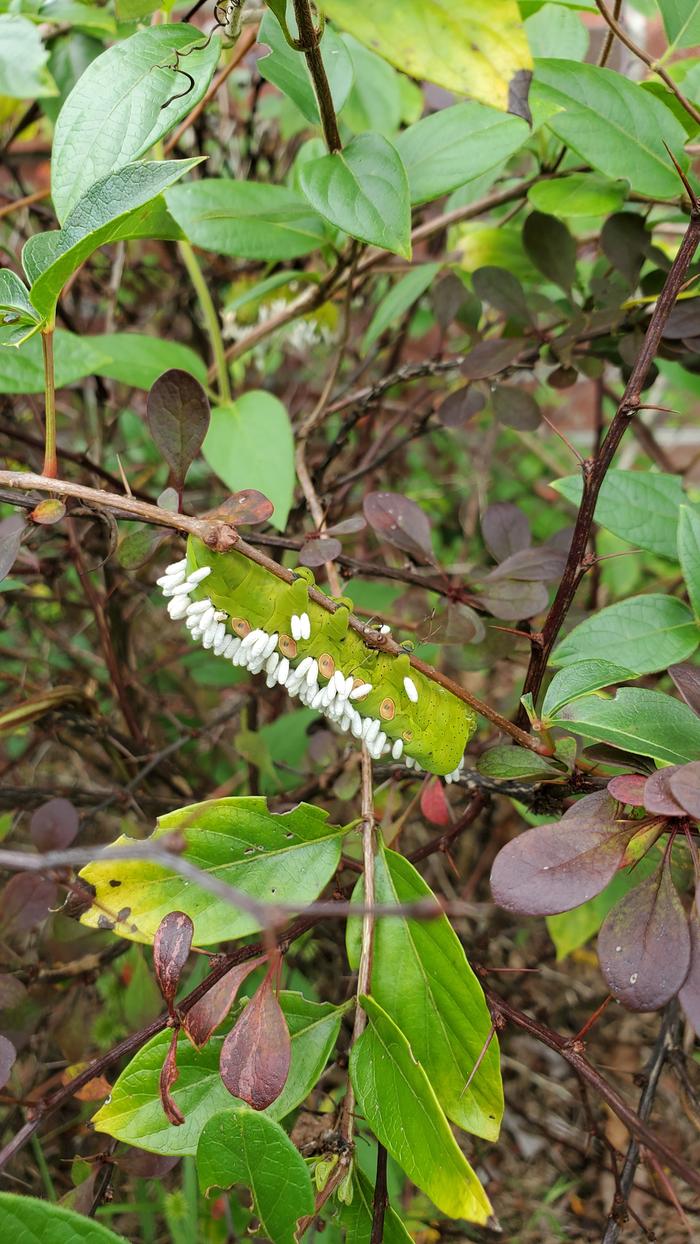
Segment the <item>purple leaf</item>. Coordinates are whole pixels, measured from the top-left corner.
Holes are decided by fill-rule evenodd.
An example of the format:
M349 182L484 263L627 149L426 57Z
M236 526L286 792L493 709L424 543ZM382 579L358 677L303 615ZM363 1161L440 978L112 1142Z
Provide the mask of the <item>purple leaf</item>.
M680 1003L697 1036L700 1036L700 922L696 908L690 915L689 926L691 946L690 965L687 975L678 995Z
M508 621L515 621L533 616L543 611L547 607L548 595L546 587L540 582L527 582L506 578L494 580L490 574L483 580L479 595L481 603L497 618Z
M527 548L513 554L500 563L489 575L490 581L501 578L507 578L526 581L545 581L560 580L566 561L566 555L558 551L542 547L538 548Z
M168 914L162 919L156 931L153 946L154 967L160 989L170 1011L179 986L181 973L187 961L191 948L194 930L193 922L187 914L175 911Z
M696 714L700 715L700 668L685 662L670 666L668 672L681 695L688 705Z
M136 1147L130 1147L126 1153L114 1155L113 1161L118 1168L135 1177L147 1179L161 1179L173 1169L180 1161L180 1155L171 1156L161 1155L149 1152Z
M307 541L300 550L298 558L300 564L313 568L321 566L330 561L334 560L342 551L342 546L336 538L319 537Z
M220 1069L223 1082L228 1091L257 1110L263 1110L279 1097L288 1078L291 1056L291 1042L285 1019L272 985L272 977L269 973L225 1039L221 1050Z
M524 513L514 504L503 502L492 504L485 510L481 520L481 530L485 545L495 560L500 562L514 554L529 548L531 541L529 521Z
M74 841L79 829L79 817L75 806L65 798L58 797L48 801L35 810L31 818L30 825L30 835L34 844L39 851L64 850Z
M488 265L475 270L472 275L472 286L478 297L508 317L528 321L530 317L523 288L518 279L507 270L496 266Z
M607 789L612 796L621 803L636 807L644 807L644 790L647 779L645 775L637 774L625 774L613 777L608 783Z
M25 985L17 978L8 974L0 974L0 1011L5 1010L11 1010L20 1005L27 998L27 991Z
M448 272L433 288L431 298L436 317L443 331L447 329L457 315L463 305L470 295L463 281L454 273Z
M574 283L576 276L576 242L564 223L554 216L537 211L532 211L527 218L522 231L523 245L529 257L535 265L546 277L565 291L569 291Z
M467 356L461 366L462 373L471 381L482 379L487 379L506 369L518 356L522 351L526 342L521 338L499 338L479 342Z
M510 911L534 915L549 915L563 912L580 905L601 892L617 871L635 827L633 822L619 822L614 819L615 802L608 797L605 804L581 811L577 805L559 822L536 827L519 835L505 846L496 857L491 874L491 888L495 902Z
M687 975L690 959L690 936L687 917L671 877L670 869L663 860L656 870L625 895L606 917L598 936L598 953L602 973L612 994L629 1009L637 1011L653 1011L665 1005L680 989Z
M694 337L700 333L700 296L678 302L672 309L664 327L663 336L669 339L682 339L688 337Z
M532 431L538 427L541 419L541 410L536 400L527 390L511 385L499 385L494 389L491 399L492 408L499 423L520 431Z
M234 967L221 978L186 1014L183 1019L183 1027L194 1046L200 1049L207 1043L213 1033L225 1019L236 998L240 986L250 973L265 961L265 956L259 956Z
M0 927L6 933L26 932L47 918L50 910L56 905L58 893L56 884L43 878L37 874L26 872L16 874L5 886L0 895Z
M258 525L266 521L274 511L274 505L263 493L255 489L246 489L237 492L226 498L211 514L227 521L236 526Z
M350 516L346 519L334 524L327 528L325 534L335 536L351 534L355 534L365 529L367 525L366 519L360 514L356 514Z
M458 428L463 427L478 413L483 409L486 403L486 398L475 385L468 384L448 394L441 404L437 411L437 416L442 425L449 428Z
M175 1126L182 1126L185 1122L185 1118L173 1098L172 1089L179 1077L179 1072L176 1060L178 1033L175 1028L172 1033L171 1042L162 1067L159 1081L160 1097L164 1112L170 1123Z
M16 514L0 520L0 582L4 579L12 568L16 560L21 544L23 534L28 524L22 515Z
M147 419L153 440L170 468L177 486L181 488L190 465L199 452L209 425L210 413L209 403L202 385L188 372L178 369L172 369L163 373L153 384L147 397Z
M644 789L644 806L648 812L654 815L669 817L681 817L686 815L685 809L679 804L673 796L669 782L671 777L681 766L670 766L658 770L648 777Z
M376 534L394 546L407 553L415 559L433 564L434 560L429 520L417 504L401 494L388 492L372 492L365 497L363 504L365 517Z
M673 767L673 772L666 770L670 775L669 782L671 794L688 814L696 820L700 820L700 760L687 764Z
M10 1077L14 1063L16 1059L16 1050L13 1044L4 1035L0 1035L0 1089L4 1088Z

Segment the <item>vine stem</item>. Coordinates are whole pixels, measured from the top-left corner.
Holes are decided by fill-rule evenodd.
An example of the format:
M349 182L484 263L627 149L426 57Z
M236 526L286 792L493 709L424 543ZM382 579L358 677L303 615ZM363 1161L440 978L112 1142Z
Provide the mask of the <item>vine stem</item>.
M0 488L35 490L65 497L72 497L132 521L144 522L197 536L218 552L232 549L256 563L287 583L294 583L296 575L246 542L230 524L212 519L200 519L180 513L173 513L146 502L79 484L27 472L0 470ZM520 745L545 756L553 755L551 746L533 737L446 675L424 662L413 654L409 654L409 663L430 680L439 684ZM364 643L396 656L403 655L403 649L389 636L376 636L357 618L351 616L348 626L362 637ZM327 612L334 613L339 606L317 588L309 587L309 597Z
M299 33L299 46L305 57L317 100L323 133L328 150L331 154L339 152L342 147L332 96L319 46L319 35L315 28L309 0L292 0Z
M550 655L584 573L593 563L587 551L598 495L622 438L639 410L641 393L661 340L668 319L685 282L690 265L700 240L700 202L686 185L692 204L689 224L655 305L643 342L608 430L597 456L582 463L583 487L582 497L562 578L540 634L533 637L533 646L522 694L530 693L537 699ZM522 706L516 721L524 728L527 724L527 714Z
M230 402L232 397L225 351L218 314L194 251L190 243L183 241L178 243L178 249L197 296L209 339L215 368L219 398L221 402Z
M43 475L54 479L58 473L56 438L55 370L54 365L54 328L53 323L41 332L44 370L45 416L45 435Z

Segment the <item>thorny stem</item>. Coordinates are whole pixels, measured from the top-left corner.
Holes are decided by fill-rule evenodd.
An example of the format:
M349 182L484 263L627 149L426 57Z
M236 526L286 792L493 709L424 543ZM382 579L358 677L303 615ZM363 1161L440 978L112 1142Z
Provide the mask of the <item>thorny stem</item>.
M58 471L56 441L56 417L54 355L53 342L54 328L53 324L41 332L44 368L45 414L45 438L43 472L45 476L56 478Z
M2 470L0 474L0 485L13 489L34 489L66 497L72 497L130 520L145 522L179 531L184 534L194 534L212 546L235 550L286 582L294 582L295 574L243 540L230 524L170 512L132 497L122 496L68 481L53 479L31 473ZM432 681L438 683L524 747L544 755L551 755L551 747L532 737L446 675L410 654L410 664ZM367 644L375 643L385 651L397 656L404 651L390 636L375 638L358 618L350 617L349 626L360 635ZM338 606L317 588L309 587L309 595L313 601L329 612L334 613Z
M178 243L179 252L197 295L213 355L219 396L221 402L230 402L232 396L224 346L218 314L202 272L192 247L188 242L183 241Z
M638 412L641 392L659 346L665 326L685 281L700 238L700 201L693 203L687 230L657 300L640 350L611 423L597 456L583 462L583 492L565 568L556 594L537 642L533 646L523 691L537 699L549 657L573 600L581 578L588 566L586 551L592 527L597 500L603 482L624 434ZM522 706L516 719L521 726L527 727L527 714Z
M292 0L299 33L299 45L304 54L316 97L325 141L330 154L339 152L342 147L332 96L319 46L319 36L315 28L309 0Z

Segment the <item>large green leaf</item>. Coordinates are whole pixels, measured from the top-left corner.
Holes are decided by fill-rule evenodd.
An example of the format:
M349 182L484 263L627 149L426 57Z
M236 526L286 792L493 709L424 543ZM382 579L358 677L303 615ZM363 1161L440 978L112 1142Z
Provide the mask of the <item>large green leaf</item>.
M412 203L421 203L438 197L480 176L493 167L502 164L527 141L530 131L524 120L479 103L462 103L438 111L420 120L403 131L396 139L396 147L406 169Z
M219 38L213 38L208 47L198 51L190 50L205 42L202 32L185 23L155 26L141 30L106 50L85 69L67 98L55 127L52 162L52 199L61 223L95 182L144 155L194 107L209 85L220 51ZM187 78L175 68L179 53L186 53L181 66L195 81L189 91Z
M259 57L257 67L262 76L291 98L311 125L320 125L320 119L316 98L304 57L286 42L279 23L270 11L266 11L259 28L258 42L270 48L269 54ZM353 65L348 51L342 39L329 25L324 31L320 44L321 58L325 68L336 114L341 111L353 84Z
M138 333L126 333L100 334L85 340L103 353L107 361L95 369L98 374L135 388L148 390L163 372L174 368L184 370L195 376L202 383L206 383L207 369L201 358L189 347L179 342Z
M446 916L431 920L413 920L402 917L379 918L376 923L371 990L373 998L386 1011L410 1043L414 1056L420 1061L446 1114L462 1128L494 1141L498 1136L503 1104L498 1045L494 1037L466 1092L464 1088L491 1034L492 1024L482 989ZM409 861L392 851L380 849L375 862L376 901L380 904L406 904L431 898L433 893ZM352 967L357 967L360 948L360 921L352 920L348 928L348 952ZM353 901L361 901L363 888L359 882Z
M368 1027L353 1047L350 1058L350 1074L360 1110L375 1135L412 1181L448 1216L485 1224L491 1213L491 1207L482 1186L457 1144L423 1066L416 1058L406 1038L390 1017L371 997L361 997L369 1022Z
M30 295L33 306L46 319L52 319L63 286L75 270L100 246L126 238L149 236L172 236L172 226L158 201L163 191L198 163L200 159L145 162L128 165L96 182L73 209L60 230L33 235L25 244L21 260L31 285Z
M686 506L681 506L678 533L678 554L688 594L696 620L700 623L700 514Z
M528 197L533 206L543 213L568 218L609 215L619 210L625 201L627 189L626 183L620 180L614 181L592 173L573 173L566 176L536 183L529 188Z
M257 489L270 499L275 508L271 523L280 530L284 530L292 501L295 477L293 436L287 411L277 397L262 390L251 390L236 400L213 410L209 427L202 449L203 454L210 467L232 492L249 488Z
M345 34L343 40L351 57L354 74L353 86L344 107L343 122L356 134L370 129L391 138L399 128L404 112L402 101L402 84L409 85L407 79L401 78L387 62L365 47L352 36ZM422 110L422 94L420 100Z
M185 1123L179 1127L171 1126L163 1112L159 1089L159 1077L171 1038L170 1031L162 1032L141 1048L117 1079L110 1098L92 1119L96 1129L117 1139L159 1154L178 1155L195 1153L202 1128L214 1114L230 1107L236 1101L223 1086L219 1069L221 1046L233 1020L229 1020L202 1050L196 1051L184 1035L177 1042L177 1062L179 1077L172 1089L173 1099L185 1117ZM324 1068L337 1039L343 1010L326 1003L320 1004L309 1001L297 993L282 991L279 998L291 1036L291 1062L289 1075L282 1094L265 1112L271 1119L283 1119L308 1096Z
M687 168L688 162L683 149L686 132L668 108L640 85L611 70L568 60L542 58L536 61L536 72L532 90L533 108L538 102L548 114L546 123L556 136L596 169L612 178L626 177L635 191L659 198L675 198L679 192L679 180L664 144L668 145L682 168Z
M596 504L595 520L619 537L639 547L672 559L677 560L677 529L680 506L685 499L681 481L677 475L612 469L607 473ZM580 476L571 475L553 482L551 486L575 505L579 506L582 494L582 482Z
M1 1192L0 1197L0 1230L6 1239L19 1244L103 1244L128 1244L125 1239L90 1218L43 1200Z
M549 3L545 3L525 21L525 30L533 57L556 57L574 60L585 60L589 44L588 32L579 15L566 6Z
M28 99L57 95L57 88L46 66L49 55L42 41L39 30L26 17L2 13L0 17L0 96L18 99Z
M326 239L327 227L319 215L297 194L283 186L213 178L180 186L167 193L168 208L191 242L203 248L238 257L269 262L293 259L319 248Z
M532 67L531 56L516 0L385 0L373 5L359 4L354 0L322 0L322 7L332 20L411 77L428 80L458 94L469 95L490 105L524 115L522 101L526 94L527 73Z
M654 672L686 659L694 652L700 640L700 632L687 605L677 598L658 594L649 594L629 598L598 611L574 628L559 644L552 655L552 664L568 665L597 658L602 653L606 659L639 675Z
M343 151L327 155L302 165L300 172L301 188L313 207L336 227L358 239L394 252L411 259L409 189L405 170L394 146L379 133L367 133L353 138Z
M623 750L652 757L661 763L680 764L700 759L700 719L687 705L661 693L641 688L621 688L613 699L603 699L597 696L587 697L565 707L555 720L556 724L566 727L585 738L608 743Z
M150 841L156 841L165 834L180 831L186 839L184 858L216 878L263 902L291 902L302 908L317 897L338 866L343 829L327 824L327 812L303 803L284 814L269 813L266 799L253 796L212 800L186 807L161 817ZM239 938L260 928L256 918L159 864L141 860L118 860L92 862L80 874L95 890L95 904L80 919L90 927L104 927L109 912L114 914L116 933L136 941L151 942L162 917L174 910L183 911L194 920L194 945L205 945L226 939ZM122 835L114 845L126 847L131 840Z
M276 1244L295 1244L297 1219L313 1213L315 1203L310 1174L304 1159L279 1124L263 1114L242 1106L216 1114L210 1118L202 1131L197 1149L197 1167L200 1189L208 1196L215 1189L227 1190L235 1184L249 1188L252 1194L254 1210L264 1237Z
M547 687L541 711L542 720L547 721L568 703L593 691L637 678L636 673L625 667L616 665L610 661L598 657L574 662L556 673Z
M693 47L700 43L700 0L659 0L659 7L668 39L672 49L678 48Z
M95 343L96 339L77 335L63 330L57 330L54 335L55 387L61 388L89 375L101 374L100 369L103 365L108 365L108 355ZM0 348L0 393L18 394L31 393L44 393L44 370L41 340L37 335L22 344L19 349Z

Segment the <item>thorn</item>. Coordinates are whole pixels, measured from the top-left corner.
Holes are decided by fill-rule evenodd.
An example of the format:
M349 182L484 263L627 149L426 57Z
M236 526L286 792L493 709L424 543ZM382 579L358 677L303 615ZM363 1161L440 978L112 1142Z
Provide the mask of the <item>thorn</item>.
M662 140L665 148L686 191L691 205L691 213L696 214L700 213L700 199L693 189L685 173L665 140Z

